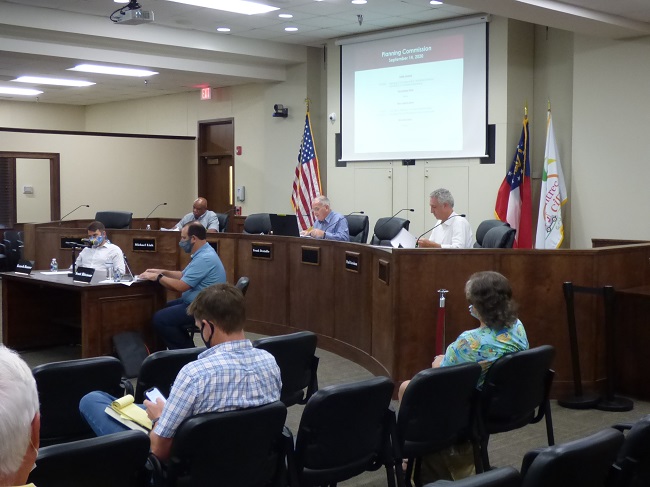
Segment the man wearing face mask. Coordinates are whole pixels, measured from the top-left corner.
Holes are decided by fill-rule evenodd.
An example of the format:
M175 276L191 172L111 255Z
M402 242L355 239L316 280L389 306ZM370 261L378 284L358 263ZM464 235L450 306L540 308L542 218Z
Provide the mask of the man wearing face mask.
M168 349L190 348L195 346L187 331L194 323L193 318L186 313L187 308L200 291L214 284L226 282L225 270L219 257L213 248L206 242L206 229L200 223L194 222L185 225L181 231L181 238L179 245L185 252L191 254L191 260L187 267L182 271L158 269L147 269L138 278L154 281L168 289L182 293L181 298L168 302L166 307L156 312L152 318L154 328L164 341Z
M116 245L113 244L107 239L105 227L100 221L94 221L87 227L88 239L92 246L83 249L80 253L76 261L76 267L82 266L95 269L106 270L106 266L107 262L111 262L114 269L118 269L122 275L125 273L125 264L122 250Z
M240 290L229 284L217 284L202 290L197 296L188 309L208 349L200 354L196 360L184 366L176 377L167 400L157 399L156 404L145 399L144 406L154 426L150 434L151 452L164 462L169 459L173 438L180 424L187 418L201 413L227 411L262 406L279 400L282 385L280 371L274 357L266 351L254 348L249 340L245 338L243 327L245 319L244 297ZM83 396L79 406L81 414L98 436L125 431L127 427L107 415L104 410L115 398L104 392L96 391Z

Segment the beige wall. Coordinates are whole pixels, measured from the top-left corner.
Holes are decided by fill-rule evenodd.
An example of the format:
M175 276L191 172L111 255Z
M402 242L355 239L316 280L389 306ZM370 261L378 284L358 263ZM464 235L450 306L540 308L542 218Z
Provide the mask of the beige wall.
M50 221L50 176L49 159L18 159L16 162L16 203L17 221L22 222L32 222L34 223ZM33 190L33 194L24 194L24 186L30 186Z
M81 204L89 204L91 208L81 208L69 218L92 218L98 210L122 210L134 212L134 217L144 217L158 203L165 201L169 206L159 208L155 216L175 216L187 213L192 204L186 200L196 182L190 176L194 161L194 141L92 136L0 132L0 146L6 151L18 152L25 151L36 152L59 153L61 169L61 215ZM30 180L30 176L20 176Z

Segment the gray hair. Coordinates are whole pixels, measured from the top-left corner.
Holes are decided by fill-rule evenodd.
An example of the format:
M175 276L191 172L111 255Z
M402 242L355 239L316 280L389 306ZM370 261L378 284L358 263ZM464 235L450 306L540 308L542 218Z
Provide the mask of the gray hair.
M326 206L330 207L330 199L323 195L319 195L312 200L315 201L316 201L324 206Z
M454 199L450 191L444 188L440 188L431 192L430 198L436 198L440 204L448 203L451 208L455 207L454 206Z
M39 411L39 405L38 394L35 380L28 366L18 354L4 346L0 344L0 478L14 476L20 468L31 440L32 422Z

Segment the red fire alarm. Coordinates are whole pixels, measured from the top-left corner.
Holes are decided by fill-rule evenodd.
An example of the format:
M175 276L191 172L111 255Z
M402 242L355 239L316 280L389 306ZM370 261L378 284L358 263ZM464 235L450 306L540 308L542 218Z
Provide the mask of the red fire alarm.
M238 156L242 155L242 147L240 146L236 146L236 155Z

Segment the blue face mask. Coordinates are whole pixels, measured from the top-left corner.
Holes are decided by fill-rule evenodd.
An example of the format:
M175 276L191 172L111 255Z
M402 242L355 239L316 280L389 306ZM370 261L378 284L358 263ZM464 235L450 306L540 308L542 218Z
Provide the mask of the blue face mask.
M182 239L179 243L179 247L185 251L187 253L191 253L192 247L192 243L190 239L183 241Z
M101 235L97 236L94 236L90 237L90 240L92 244L93 248L97 248L99 246L104 242L104 237Z
M468 309L471 316L478 320L480 320L480 317L476 313L473 307L473 305L469 305Z

